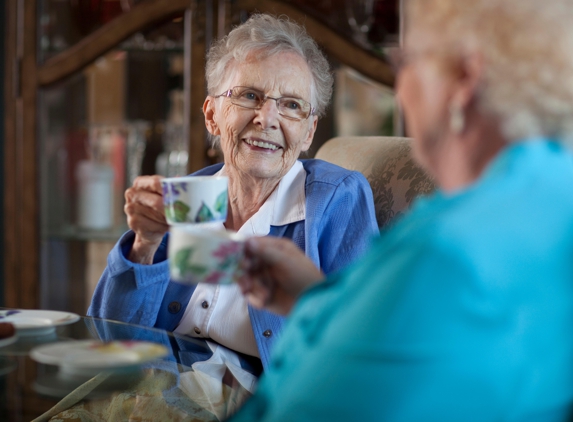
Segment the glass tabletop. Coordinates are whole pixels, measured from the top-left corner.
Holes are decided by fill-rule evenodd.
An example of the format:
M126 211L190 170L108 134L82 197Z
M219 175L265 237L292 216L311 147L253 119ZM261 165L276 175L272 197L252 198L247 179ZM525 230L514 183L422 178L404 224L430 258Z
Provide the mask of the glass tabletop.
M260 361L234 352L215 343L141 326L82 316L78 321L65 325L58 325L55 329L29 335L21 335L11 344L0 344L0 420L29 421L42 416L41 420L48 420L52 417L59 421L96 420L185 421L213 421L224 420L236 411L253 392L261 370ZM114 368L111 355L108 369L94 372L70 371L63 365L39 363L30 356L31 351L48 344L64 343L61 350L77 347L87 340L100 340L106 343L143 341L166 346L167 356L127 367Z

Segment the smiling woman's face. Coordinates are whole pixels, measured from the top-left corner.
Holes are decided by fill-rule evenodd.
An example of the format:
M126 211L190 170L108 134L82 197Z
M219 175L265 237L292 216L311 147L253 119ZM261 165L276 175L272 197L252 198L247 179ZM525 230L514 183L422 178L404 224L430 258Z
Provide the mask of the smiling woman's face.
M245 108L232 104L228 97L207 97L204 106L204 110L207 128L211 134L220 136L225 165L252 177L263 179L281 179L290 169L302 151L307 151L311 144L316 127L317 117L311 115L307 119L296 121L280 115L275 101L268 99L259 110ZM275 98L287 96L299 98L312 103L311 92L312 76L305 61L297 53L284 52L263 58L251 54L245 62L231 63L226 81L221 93L236 86L251 87L263 92L266 96Z

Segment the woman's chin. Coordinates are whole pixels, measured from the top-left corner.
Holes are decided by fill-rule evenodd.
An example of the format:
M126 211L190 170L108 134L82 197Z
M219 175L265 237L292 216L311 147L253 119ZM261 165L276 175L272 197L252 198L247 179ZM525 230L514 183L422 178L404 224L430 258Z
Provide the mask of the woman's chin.
M280 179L288 172L288 168L285 172L283 162L278 163L274 163L264 162L264 160L250 160L246 165L242 165L237 167L238 171L252 178L263 180L274 179Z

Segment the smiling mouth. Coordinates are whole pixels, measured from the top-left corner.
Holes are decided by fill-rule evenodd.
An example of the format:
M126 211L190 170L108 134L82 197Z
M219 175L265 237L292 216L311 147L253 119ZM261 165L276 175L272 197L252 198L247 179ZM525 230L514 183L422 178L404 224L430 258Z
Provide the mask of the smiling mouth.
M249 145L258 147L264 149L266 149L274 151L279 149L282 148L272 143L261 141L255 140L248 138L247 138L243 140Z

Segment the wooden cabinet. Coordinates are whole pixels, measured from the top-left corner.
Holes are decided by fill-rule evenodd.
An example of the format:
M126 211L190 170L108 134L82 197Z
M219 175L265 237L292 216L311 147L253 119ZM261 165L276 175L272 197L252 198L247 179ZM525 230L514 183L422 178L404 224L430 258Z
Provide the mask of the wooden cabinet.
M298 1L256 0L6 0L5 135L4 235L5 239L4 274L5 307L64 309L84 314L93 283L104 265L106 253L125 227L120 194L137 172L145 168L146 158L153 164L162 158L154 155L154 136L166 140L171 130L184 140L186 171L194 171L217 159L217 154L208 146L201 109L205 95L204 65L206 46L254 11L285 15L305 24L307 30L333 59L386 86L393 86L393 74L384 59L351 41L345 34L307 10ZM113 197L110 222L98 210L96 219L86 224L80 217L82 175L95 170L93 165L82 166L87 161L98 164L99 185L93 185L94 192L104 192L107 185ZM169 29L181 33L172 40ZM327 2L335 14L336 2ZM144 141L129 137L144 136ZM104 164L113 170L111 177ZM145 145L145 152L136 149Z

